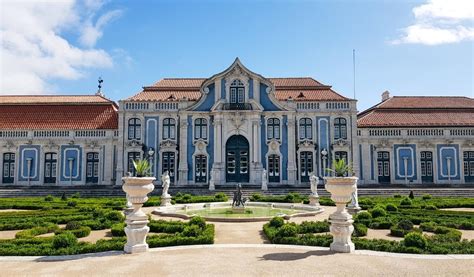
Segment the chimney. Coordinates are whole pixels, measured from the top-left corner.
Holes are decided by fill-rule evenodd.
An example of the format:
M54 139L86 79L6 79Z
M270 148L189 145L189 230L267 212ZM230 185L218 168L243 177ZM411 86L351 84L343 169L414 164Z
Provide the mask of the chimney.
M390 92L388 91L386 91L382 93L382 102L386 101L387 100L390 98Z

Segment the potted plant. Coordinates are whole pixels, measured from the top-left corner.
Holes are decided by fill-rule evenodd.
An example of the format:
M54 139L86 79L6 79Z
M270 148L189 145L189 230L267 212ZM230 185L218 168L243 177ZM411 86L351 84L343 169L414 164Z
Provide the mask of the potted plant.
M326 190L331 193L331 199L336 203L337 209L334 213L329 216L330 223L331 221L330 231L333 236L333 242L330 246L331 250L338 252L353 252L355 249L354 245L351 241L351 235L354 229L352 225L353 222L352 217L347 211L346 207L346 203L350 201L354 192L356 191L358 177L349 176L353 174L352 167L346 163L344 159L340 159L333 162L333 168L325 169L328 171L333 173L334 177L325 177L326 184L325 185Z
M155 178L150 176L151 174L151 164L146 160L132 161L135 169L135 177L123 177L122 179L124 183L123 188L127 195L127 201L129 201L133 207L133 210L127 215L126 222L125 232L127 236L127 242L124 248L125 253L136 253L148 251L148 245L146 242L146 236L149 231L149 227L146 225L149 223L147 215L140 209L148 199L147 194L153 191L154 187L153 182Z

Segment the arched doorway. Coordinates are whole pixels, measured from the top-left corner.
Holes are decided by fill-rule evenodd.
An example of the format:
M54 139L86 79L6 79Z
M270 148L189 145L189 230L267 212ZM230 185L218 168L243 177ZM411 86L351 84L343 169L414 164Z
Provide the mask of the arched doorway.
M239 135L234 135L227 140L226 147L226 182L249 182L249 143L247 139L243 136Z

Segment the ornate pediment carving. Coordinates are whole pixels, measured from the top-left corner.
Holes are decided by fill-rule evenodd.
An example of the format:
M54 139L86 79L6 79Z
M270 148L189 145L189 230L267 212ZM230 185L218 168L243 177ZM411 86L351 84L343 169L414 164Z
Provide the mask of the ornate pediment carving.
M5 148L9 151L12 149L16 147L13 141L9 140L7 140L3 146Z
M88 141L86 145L88 147L92 149L95 149L99 147L99 145L98 141L94 140L90 141Z
M349 145L349 144L348 140L344 139L339 139L333 142L332 146L337 148L337 147L341 148L350 146Z
M177 145L175 141L173 140L168 139L166 140L165 140L160 143L160 147L161 149L166 148L170 149L171 147L174 151L176 149Z
M230 119L230 121L237 131L238 132L241 127L242 127L246 120L245 116L241 113L237 112L235 113L233 113Z
M387 139L381 139L377 142L379 143L375 146L378 148L383 148L390 147L391 145L390 141Z
M299 141L299 148L312 148L314 147L314 143L313 141L308 139L304 139L304 140Z
M45 146L44 144L44 148L51 150L56 149L56 150L59 149L59 145L56 144L53 140L49 140Z
M469 147L473 147L474 145L474 140L470 139L472 140L466 140L464 144L464 146Z
M274 139L270 139L267 143L267 146L268 144L270 150L273 151L277 151L279 149L280 145L281 144L279 140L272 138Z
M423 140L425 141L422 141L419 143L420 147L425 148L434 148L434 144L427 140Z
M128 141L127 145L131 147L137 147L142 145L142 143L140 141L133 139L129 141Z
M207 145L207 141L206 141L201 138L199 139L194 141L194 144L197 150L202 151L204 151L206 149Z

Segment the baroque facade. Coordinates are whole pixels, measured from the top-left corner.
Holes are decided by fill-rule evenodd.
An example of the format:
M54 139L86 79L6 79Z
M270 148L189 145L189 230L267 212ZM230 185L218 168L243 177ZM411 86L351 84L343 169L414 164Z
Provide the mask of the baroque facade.
M333 91L330 86L324 85L311 78L266 78L249 70L237 59L229 68L207 79L164 79L149 87L144 87L143 91L120 102L119 117L120 138L117 174L133 171L132 159L147 157L152 163L154 172L162 173L168 171L174 183L180 186L208 186L210 182L216 186L238 183L254 185L261 184L263 169L267 172L269 184L298 185L309 182L309 173L314 172L321 177L334 158L343 158L357 166L356 132L357 113L355 100L347 98ZM148 149L152 149L153 156L148 155Z
M474 184L474 99L465 97L392 97L386 92L379 104L357 115L356 100L341 96L330 87L309 77L287 78L268 78L250 71L237 58L229 68L208 78L165 78L150 86L143 87L141 92L116 104L99 94L78 96L0 96L0 142L1 174L0 185L40 186L57 185L122 185L121 178L134 171L132 161L138 159L148 159L152 165L152 173L160 184L160 175L168 171L174 186L216 188L242 183L244 187L262 185L262 176L267 175L269 187L308 187L310 173L323 178L334 160L345 159L352 166L361 186L413 185L434 184L465 185Z

